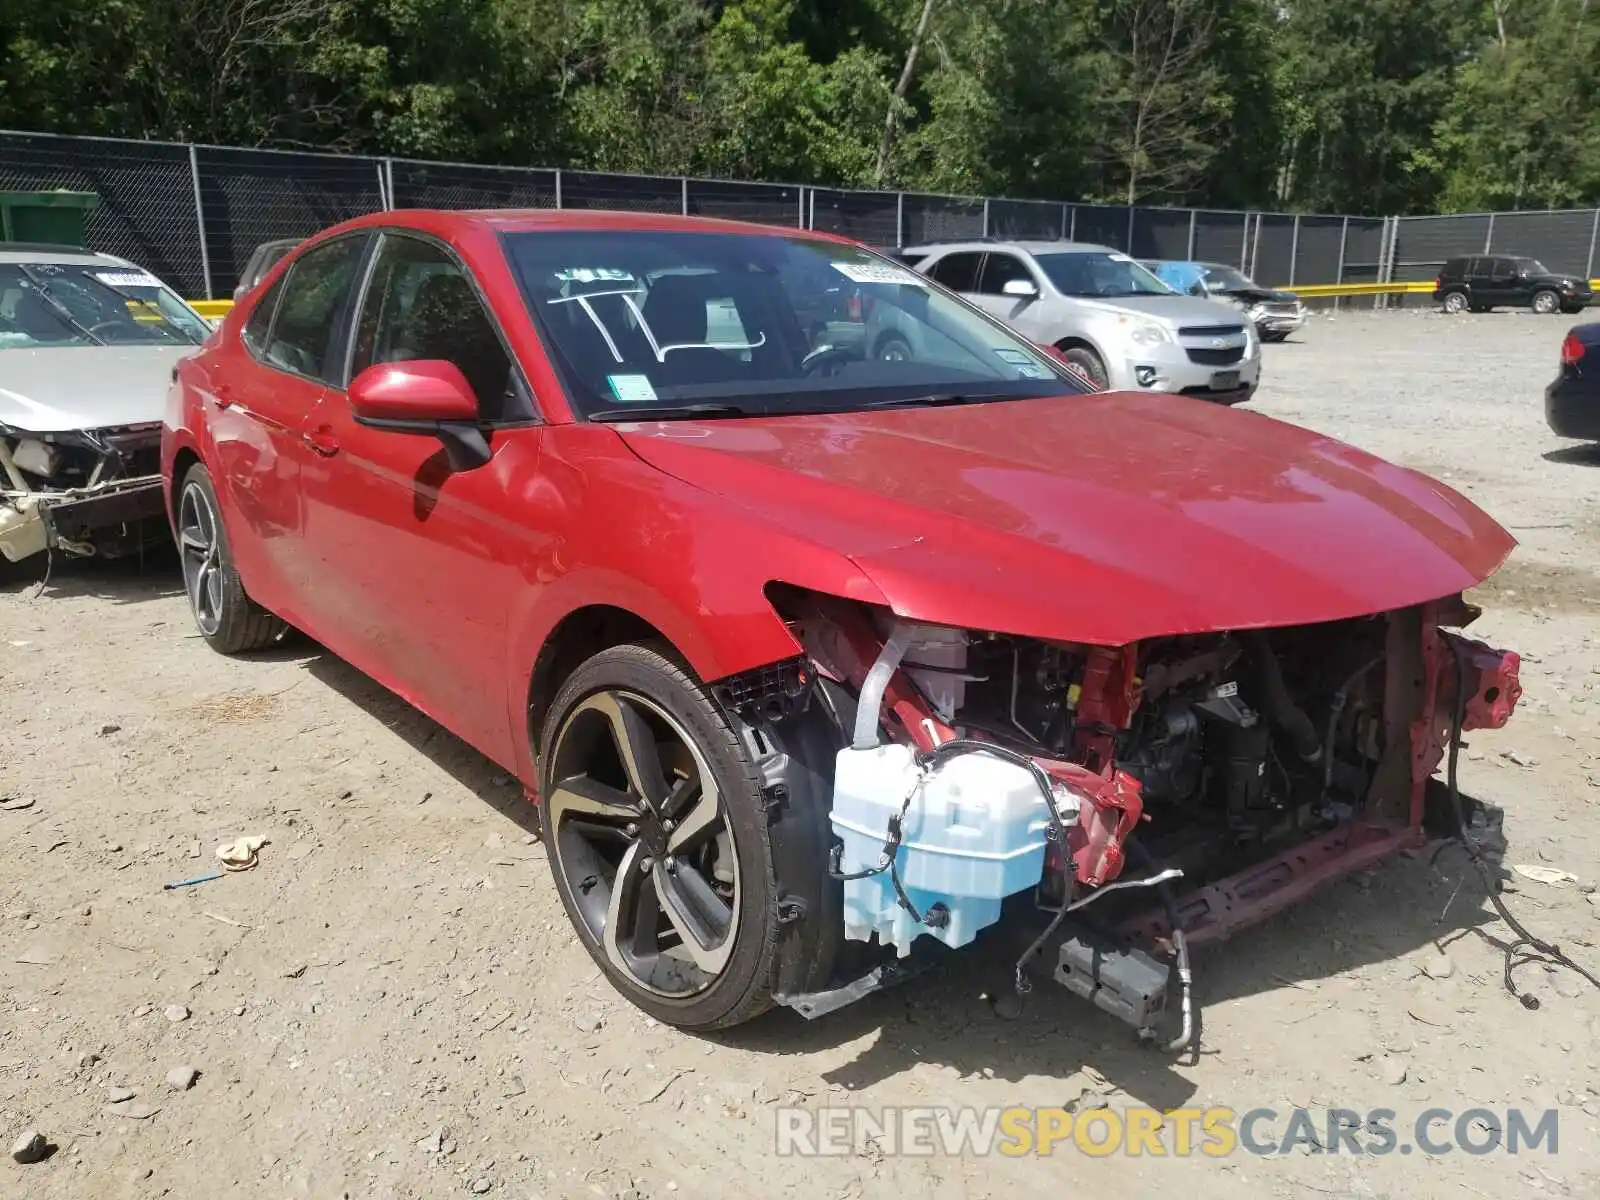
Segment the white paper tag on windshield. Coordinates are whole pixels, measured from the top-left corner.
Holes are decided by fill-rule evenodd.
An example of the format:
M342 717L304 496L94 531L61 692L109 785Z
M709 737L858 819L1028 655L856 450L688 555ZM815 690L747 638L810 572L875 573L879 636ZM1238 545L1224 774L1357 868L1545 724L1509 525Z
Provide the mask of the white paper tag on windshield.
M116 288L136 287L143 288L157 288L162 286L157 278L145 272L98 272L94 277L109 286Z
M914 272L888 263L860 263L835 261L831 265L840 273L858 284L903 284L926 287L926 281Z
M1132 262L1133 260L1128 256L1119 252L1112 252L1107 256L1111 261L1122 262Z
M655 402L657 396L648 377L641 374L616 374L608 376L608 382L617 401L626 404Z

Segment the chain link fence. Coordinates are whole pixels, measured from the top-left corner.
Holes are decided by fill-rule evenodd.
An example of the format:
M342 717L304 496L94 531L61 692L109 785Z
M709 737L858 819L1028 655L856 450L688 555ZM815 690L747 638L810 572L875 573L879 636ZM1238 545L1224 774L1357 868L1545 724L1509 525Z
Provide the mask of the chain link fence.
M97 193L101 201L86 217L89 246L139 262L194 299L228 296L253 248L263 241L303 237L352 216L393 208L599 208L714 217L833 232L886 248L939 240L992 238L1078 241L1105 245L1139 258L1200 260L1235 266L1265 284L1278 286L1425 281L1451 256L1499 252L1537 257L1554 270L1593 276L1600 210L1374 218L1092 204L873 191L162 143L0 131L0 191L71 190Z

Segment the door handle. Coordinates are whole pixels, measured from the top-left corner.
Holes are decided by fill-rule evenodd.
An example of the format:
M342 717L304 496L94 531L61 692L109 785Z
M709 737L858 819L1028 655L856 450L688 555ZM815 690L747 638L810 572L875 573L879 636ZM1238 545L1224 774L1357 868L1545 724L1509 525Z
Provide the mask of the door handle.
M302 439L312 450L324 456L334 456L340 448L337 440L329 429L323 428L315 431L311 431L303 434Z

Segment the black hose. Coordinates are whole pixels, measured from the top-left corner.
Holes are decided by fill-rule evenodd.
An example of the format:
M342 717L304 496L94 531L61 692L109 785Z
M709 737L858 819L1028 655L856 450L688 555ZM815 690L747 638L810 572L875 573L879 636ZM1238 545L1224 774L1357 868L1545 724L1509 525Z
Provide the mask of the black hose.
M1254 630L1247 635L1256 663L1261 691L1261 703L1271 720L1289 739L1293 748L1301 759L1309 763L1318 761L1322 752L1322 744L1314 723L1294 702L1287 689L1278 660L1265 634Z
M1457 765L1467 700L1465 689L1465 670L1461 648L1452 640L1447 640L1454 661L1456 689L1453 726L1447 761L1446 783L1460 839L1485 886L1489 899L1499 916L1517 936L1517 940L1507 944L1504 953L1503 982L1506 990L1528 1010L1539 1009L1540 1001L1532 993L1519 992L1513 978L1519 952L1527 946L1533 953L1523 955L1524 962L1540 958L1573 971L1600 989L1600 979L1567 956L1557 945L1536 937L1512 915L1500 895L1500 882L1492 873L1477 842L1468 830L1457 782Z
M1351 689L1370 671L1384 660L1384 655L1380 653L1367 661L1349 676L1335 693L1332 699L1322 749L1324 769L1322 783L1321 799L1325 801L1331 788L1335 760L1334 751L1338 723L1348 702Z

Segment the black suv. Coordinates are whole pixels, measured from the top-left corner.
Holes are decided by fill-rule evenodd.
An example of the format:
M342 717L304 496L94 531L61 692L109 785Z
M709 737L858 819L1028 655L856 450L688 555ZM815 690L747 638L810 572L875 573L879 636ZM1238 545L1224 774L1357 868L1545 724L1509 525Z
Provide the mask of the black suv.
M1535 313L1579 312L1594 299L1590 281L1578 277L1553 273L1535 259L1518 256L1483 255L1453 258L1445 263L1436 282L1433 299L1451 313L1487 311L1497 306L1530 306Z

